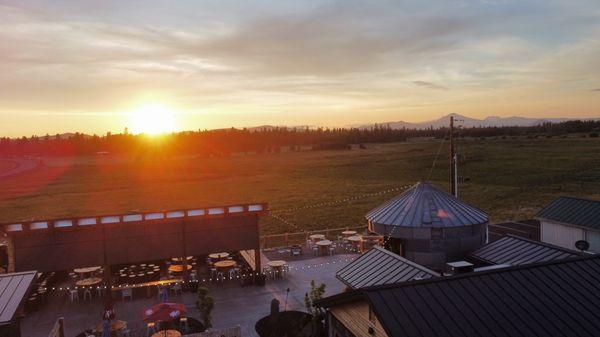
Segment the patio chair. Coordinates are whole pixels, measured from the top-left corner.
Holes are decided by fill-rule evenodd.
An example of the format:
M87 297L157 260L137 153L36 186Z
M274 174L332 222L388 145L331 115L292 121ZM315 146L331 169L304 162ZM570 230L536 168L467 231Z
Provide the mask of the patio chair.
M329 248L329 251L330 255L335 255L335 253L336 247L333 245L332 244Z
M128 288L130 289L123 289L122 292L122 299L124 302L126 298L130 298L128 299L133 300L133 293L132 289Z
M319 254L319 248L318 246L314 246L313 248L312 246L313 255L318 256Z
M71 289L69 292L70 303L71 302L77 301L79 300L78 295L78 290L74 289Z
M147 337L151 337L153 335L157 332L156 324L153 322L151 322L147 324L147 328L146 335Z
M182 287L180 283L175 283L170 287L170 291L174 293L176 296L179 292L180 296L182 293Z
M83 293L83 298L84 302L88 297L91 302L92 298L92 293L90 289L88 288L89 289L85 289Z
M217 272L217 282L224 282L225 276L223 272Z

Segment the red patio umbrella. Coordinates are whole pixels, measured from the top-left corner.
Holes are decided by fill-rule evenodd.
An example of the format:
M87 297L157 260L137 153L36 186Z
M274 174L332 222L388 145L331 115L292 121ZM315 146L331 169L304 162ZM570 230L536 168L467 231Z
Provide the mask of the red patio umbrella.
M184 304L178 303L160 303L144 310L143 313L143 320L151 322L158 321L168 322L179 318L186 313L186 308Z

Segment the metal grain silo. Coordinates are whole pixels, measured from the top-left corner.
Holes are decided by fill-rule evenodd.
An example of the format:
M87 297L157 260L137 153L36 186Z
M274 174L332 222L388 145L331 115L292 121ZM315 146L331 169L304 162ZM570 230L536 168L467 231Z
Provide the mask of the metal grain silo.
M442 268L446 262L462 259L465 254L482 246L487 241L487 229L489 218L486 213L464 202L426 182L420 182L401 194L371 211L366 215L370 231L383 235L386 239L386 248L391 250L419 264L433 268Z

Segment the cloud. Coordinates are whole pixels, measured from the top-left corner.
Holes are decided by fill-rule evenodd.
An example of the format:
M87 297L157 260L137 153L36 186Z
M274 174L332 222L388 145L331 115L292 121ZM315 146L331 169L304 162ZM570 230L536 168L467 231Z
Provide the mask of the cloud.
M440 85L425 81L413 81L412 83L418 86L425 87L430 89L443 90L448 90L448 88L441 85Z
M595 89L591 89L590 91L595 92L600 92L600 88L593 88Z

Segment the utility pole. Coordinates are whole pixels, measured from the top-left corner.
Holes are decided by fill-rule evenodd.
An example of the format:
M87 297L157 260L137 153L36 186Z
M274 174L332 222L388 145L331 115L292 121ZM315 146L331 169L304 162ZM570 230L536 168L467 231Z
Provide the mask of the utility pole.
M450 116L450 170L451 190L451 194L457 198L456 173L456 157L454 141L454 116Z

